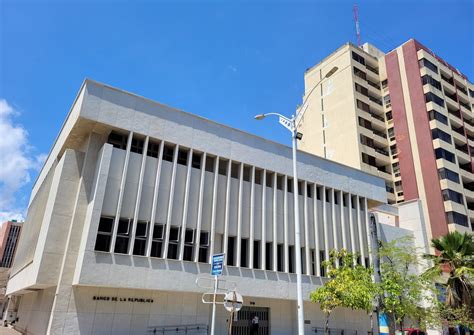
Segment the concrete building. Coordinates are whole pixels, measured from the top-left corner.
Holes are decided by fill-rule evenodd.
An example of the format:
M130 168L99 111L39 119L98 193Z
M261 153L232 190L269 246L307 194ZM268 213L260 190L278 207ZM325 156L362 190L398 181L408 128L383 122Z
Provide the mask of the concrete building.
M388 202L392 204L420 199L425 217L429 223L427 230L428 238L441 236L452 230L471 231L474 226L474 181L472 153L474 149L474 85L460 72L415 40L410 40L386 54L369 44L359 48L349 43L341 47L317 65L307 70L305 74L305 96L310 104L300 128L304 134L299 149L372 173L385 179ZM339 68L338 72L313 92L314 84L330 69L335 66Z
M293 196L300 196L300 203L306 330L323 326L324 316L317 305L308 301L310 291L321 285L326 270L321 265L333 248L344 248L360 254L359 262L366 265L370 260L368 228L369 209L386 202L385 181L377 176L304 152L298 154L299 187L292 188L291 148L87 79L81 88L32 190L28 212L7 290L17 301L18 328L31 334L144 334L153 326L193 324L209 324L211 306L201 303L201 296L206 290L196 286L196 278L209 276L211 254L224 252L227 260L223 278L235 285L244 298L244 308L235 327L249 327L245 316L260 315L262 331L266 334L290 334L296 331L296 293L294 263ZM363 312L340 309L331 318L330 327L365 332L370 328L369 317ZM222 307L217 307L217 334L226 333L228 315ZM385 234L398 230L391 226Z

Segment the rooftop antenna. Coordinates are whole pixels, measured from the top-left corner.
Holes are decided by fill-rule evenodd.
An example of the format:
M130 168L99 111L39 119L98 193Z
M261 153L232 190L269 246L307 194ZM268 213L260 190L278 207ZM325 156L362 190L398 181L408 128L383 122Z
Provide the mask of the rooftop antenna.
M353 7L354 16L356 32L358 45L359 49L361 46L361 37L359 24L358 11L358 7L356 3L355 3Z

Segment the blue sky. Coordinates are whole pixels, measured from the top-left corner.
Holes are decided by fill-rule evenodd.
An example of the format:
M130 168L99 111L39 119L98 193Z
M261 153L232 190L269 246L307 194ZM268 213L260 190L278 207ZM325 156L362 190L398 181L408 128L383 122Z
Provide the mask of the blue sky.
M1 121L0 162L0 219L15 216L25 208L38 168L52 144L83 80L87 77L116 86L178 108L287 144L288 134L274 123L252 121L253 114L272 111L290 114L301 101L304 71L347 41L356 41L351 1L42 1L0 0L0 115ZM416 38L467 75L472 81L474 77L474 0L469 0L435 1L358 1L362 40L376 45L385 52L412 38Z

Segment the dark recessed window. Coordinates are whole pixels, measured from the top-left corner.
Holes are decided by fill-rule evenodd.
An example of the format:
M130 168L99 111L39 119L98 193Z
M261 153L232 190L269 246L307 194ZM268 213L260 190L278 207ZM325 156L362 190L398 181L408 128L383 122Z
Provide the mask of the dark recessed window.
M429 93L425 93L425 100L428 104L428 102L433 102L438 105L442 107L444 107L444 100L438 96L431 92L427 92Z
M181 165L187 165L188 155L188 151L184 149L179 149L178 154L177 163Z
M159 150L160 144L155 142L150 141L148 145L147 152L147 156L154 157L154 158L158 158L159 154Z
M112 145L113 145L113 147L124 150L126 149L127 141L127 135L121 134L115 132L111 132L109 135L107 142L108 143Z
M115 243L115 248L114 252L117 253L124 253L124 254L128 253L128 249L130 237L130 233L131 219L120 219L118 223L117 234L116 240Z
M163 156L162 159L166 161L173 162L174 152L174 148L171 146L165 145L164 148L163 152Z
M214 172L215 159L217 158L206 156L206 163L205 170L208 172Z
M443 200L446 201L452 201L457 203L462 204L464 203L462 194L452 190L448 189L444 189L443 191L442 189Z
M442 114L434 110L432 110L428 112L429 118L431 120L435 120L439 121L444 124L447 125L448 125L448 118Z
M452 212L447 212L446 215L448 223L453 223L461 225L467 227L469 226L467 216L457 212L451 211Z
M130 151L136 153L141 154L143 153L144 141L141 139L139 139L134 137L132 140Z
M438 139L439 139L450 144L452 143L451 136L447 133L437 128L431 130L433 140Z
M437 171L439 172L439 176L441 180L446 179L450 180L456 183L459 183L460 181L459 176L457 173L446 168L441 168Z
M192 167L198 169L202 168L201 167L202 154L201 153L193 152L192 155Z
M438 73L438 69L436 65L424 58L423 57L420 61L419 59L419 65L423 67L423 66L428 68L433 71L433 72Z
M361 64L365 65L366 64L365 61L364 57L361 56L353 51L352 52L352 57L353 59Z
M448 151L441 148L437 148L436 150L435 148L435 153L436 159L445 159L453 163L455 163L456 162L454 154Z
M107 252L110 251L110 246L113 228L114 218L106 217L101 217L99 223L98 231L94 250L99 251L103 251Z

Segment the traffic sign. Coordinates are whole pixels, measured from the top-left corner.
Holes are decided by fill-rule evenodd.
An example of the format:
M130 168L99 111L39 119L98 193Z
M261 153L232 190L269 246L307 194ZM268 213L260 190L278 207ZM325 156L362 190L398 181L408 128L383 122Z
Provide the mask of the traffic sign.
M243 303L243 299L241 295L235 291L234 291L227 293L224 298L224 306L228 312L238 312L242 307Z
M219 276L222 274L224 263L225 254L217 254L212 256L212 260L211 275L218 276Z

